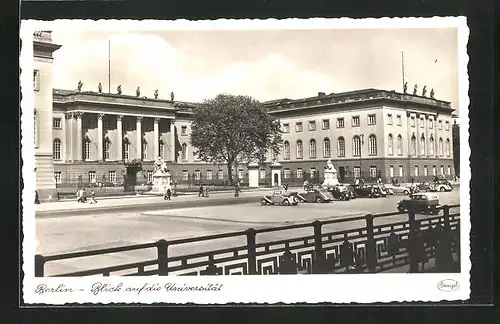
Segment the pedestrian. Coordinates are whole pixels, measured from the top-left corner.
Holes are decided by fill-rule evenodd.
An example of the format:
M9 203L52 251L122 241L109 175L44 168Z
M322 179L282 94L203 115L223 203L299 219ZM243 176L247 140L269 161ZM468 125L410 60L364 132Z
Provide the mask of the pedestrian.
M239 194L241 191L239 182L238 181L235 185L235 191L234 195L235 197L239 197Z
M289 191L288 190L288 185L286 182L283 187L284 187L285 192Z
M171 188L169 187L171 186L168 186L166 192L166 200L171 200L172 192Z
M201 197L204 197L204 187L201 183L199 189L199 195L197 196Z
M82 198L81 198L83 203L86 203L87 201L87 195L85 189L82 189Z
M209 187L207 184L204 188L204 197L208 198L209 196Z
M306 191L307 190L309 186L309 183L306 179L303 184L304 191Z
M177 196L177 189L178 183L176 180L174 183L173 193L171 190L171 194L175 197Z
M91 195L90 204L97 203L97 202L95 198L95 193L93 189L91 192Z

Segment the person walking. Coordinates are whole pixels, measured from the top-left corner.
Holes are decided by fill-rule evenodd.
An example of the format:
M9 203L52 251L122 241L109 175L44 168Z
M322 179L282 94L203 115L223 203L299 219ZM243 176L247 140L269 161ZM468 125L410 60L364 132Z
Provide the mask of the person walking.
M204 197L207 198L209 197L209 187L207 184L204 188Z
M235 185L235 191L234 195L235 197L239 197L239 193L241 192L240 184L238 181Z
M172 192L170 185L168 185L166 191L166 200L171 200Z
M178 183L176 180L174 183L173 192L171 189L171 196L172 194L175 198L177 195L177 189Z
M95 198L95 193L93 189L91 192L91 195L90 204L97 203L97 202Z
M201 184L200 184L198 197L204 197L204 186Z

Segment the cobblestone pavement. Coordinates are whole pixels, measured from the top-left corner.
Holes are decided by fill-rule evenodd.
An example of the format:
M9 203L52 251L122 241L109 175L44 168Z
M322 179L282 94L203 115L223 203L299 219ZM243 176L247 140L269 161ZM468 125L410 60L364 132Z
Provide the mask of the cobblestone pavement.
M37 253L45 255L97 249L150 242L160 239L169 240L242 230L249 228L259 228L276 226L299 222L308 222L319 219L350 217L370 213L396 212L396 203L403 197L394 196L380 199L358 199L346 202L335 202L323 204L301 204L289 207L271 206L261 206L257 203L226 206L183 208L162 211L138 212L118 212L106 214L98 213L91 215L69 217L36 219ZM155 259L157 254L156 249L149 249L81 259L76 259L49 263L45 266L47 275ZM169 256L181 255L232 246L245 245L247 239L243 236L238 238L220 239L204 243L169 247ZM312 235L312 228L258 234L257 243L308 235ZM365 225L363 221L353 221L340 224L324 226L323 232L360 227ZM459 204L458 191L439 194L442 204ZM376 225L382 222L393 222L407 220L407 215L397 215L374 221Z

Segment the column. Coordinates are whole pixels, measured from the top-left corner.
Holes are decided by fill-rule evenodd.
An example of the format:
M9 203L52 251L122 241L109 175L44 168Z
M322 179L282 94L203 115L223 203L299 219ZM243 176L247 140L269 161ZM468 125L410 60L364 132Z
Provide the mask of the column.
M420 114L418 114L415 116L415 120L416 126L415 124L416 133L415 131L416 141L416 157L418 158L420 155L420 129Z
M438 124L439 114L437 114L434 118L434 123L433 127L434 131L434 157L439 157L439 145L438 128Z
M97 129L98 144L97 142L98 148L98 160L100 161L104 160L103 151L103 120L104 114L98 114L97 117L97 123L98 131Z
M156 159L159 155L159 128L160 118L154 118L154 125L153 150L154 150L153 159Z
M119 161L123 160L123 155L122 151L123 147L122 140L123 140L122 129L122 123L123 115L118 115L117 117L117 121L116 125L117 133L116 143L117 147L117 160Z
M411 122L411 115L408 111L407 116L407 156L411 156L411 143L412 131Z
M83 113L81 112L77 112L73 115L76 117L77 121L77 132L76 130L77 137L76 142L77 140L76 151L76 160L78 161L82 161L82 152L83 154L82 144L83 140L82 139L82 123Z
M426 157L428 156L429 148L429 144L430 140L429 135L429 116L427 115L426 114L424 123L425 131L425 152L424 156Z
M66 161L71 161L74 159L73 154L73 137L72 139L73 133L73 113L67 113L69 112L65 113L65 120L66 118L65 128L64 133L65 131L65 148L64 152Z
M170 157L172 162L176 162L175 136L175 125L174 127L175 120L171 119L173 120L170 120L170 134L171 144L170 142L171 150L170 148L171 153L171 157Z
M136 158L142 160L142 130L141 125L142 127L142 121L143 117L142 116L138 116L136 122L136 147Z

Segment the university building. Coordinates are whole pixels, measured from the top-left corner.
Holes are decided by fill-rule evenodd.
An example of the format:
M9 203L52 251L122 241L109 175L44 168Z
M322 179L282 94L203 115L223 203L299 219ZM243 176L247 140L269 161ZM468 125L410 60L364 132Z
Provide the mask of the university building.
M77 90L52 89L52 53L61 46L52 44L49 32L35 33L35 70L34 74L35 106L35 142L36 184L41 199L50 200L57 192L57 188L74 188L92 183L120 186L128 173L123 165L128 161L142 161L142 170L137 176L137 183L151 182L154 161L159 155L166 161L174 180L181 184L192 181L217 183L228 180L226 165L214 165L200 161L189 144L191 119L196 103L191 103L159 98L158 94L141 95L139 89L134 95L124 94L118 89L112 93L104 93L99 85L79 85ZM327 160L331 160L337 170L340 181L350 181L356 178L374 179L379 177L388 182L394 178L402 182L413 178L417 181L429 180L436 175L451 177L454 173L452 135L452 110L450 103L428 97L374 89L331 94L320 93L313 97L295 100L281 99L262 103L270 113L281 120L284 142L280 155L269 158L259 168L260 185L271 185L271 164L281 166L281 183L302 183L305 179L322 180ZM248 173L247 165L239 165L234 169L235 177L245 179Z

